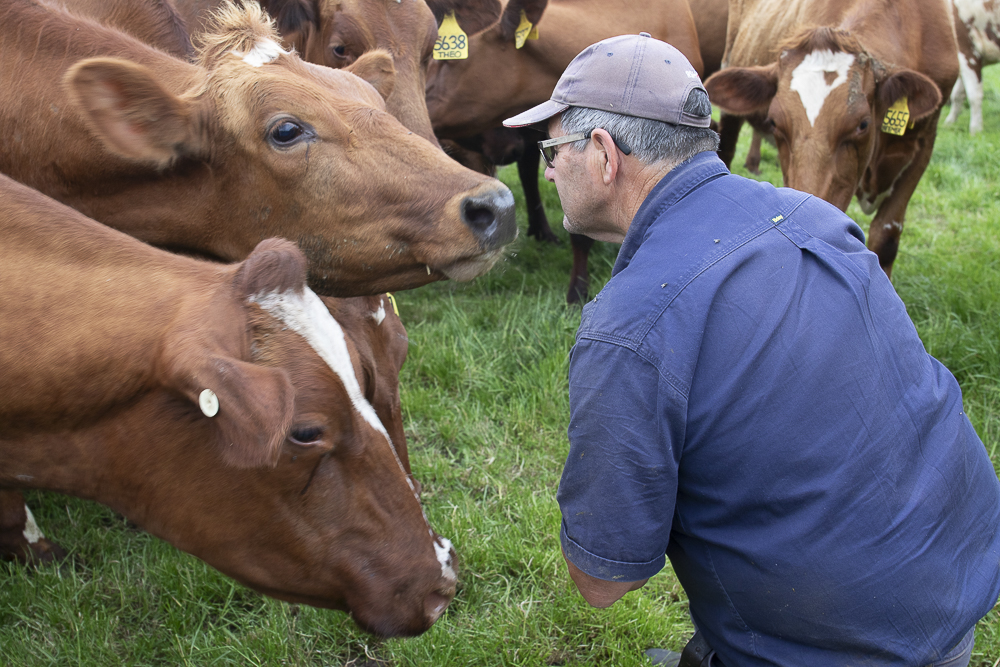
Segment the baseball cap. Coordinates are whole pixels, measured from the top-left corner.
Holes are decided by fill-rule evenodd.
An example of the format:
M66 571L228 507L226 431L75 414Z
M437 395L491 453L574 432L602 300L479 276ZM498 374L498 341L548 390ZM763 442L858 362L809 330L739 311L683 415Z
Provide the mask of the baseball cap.
M543 122L572 106L591 108L675 124L706 128L710 126L711 116L698 116L684 112L684 106L690 92L695 89L705 90L699 76L685 56L668 43L652 38L648 32L637 35L626 35L610 38L589 46L573 59L560 78L549 100L502 122L505 127L521 127Z

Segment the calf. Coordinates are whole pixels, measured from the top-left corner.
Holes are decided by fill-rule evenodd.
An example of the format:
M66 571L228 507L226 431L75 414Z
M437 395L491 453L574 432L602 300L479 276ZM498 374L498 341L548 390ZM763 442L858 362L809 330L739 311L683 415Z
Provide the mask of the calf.
M512 195L500 182L461 167L385 112L383 98L395 80L391 60L384 52L367 53L354 63L351 72L310 65L277 46L278 37L257 5L223 7L214 31L205 35L196 64L181 61L113 29L28 0L9 0L0 11L0 163L1 171L104 223L156 245L231 261L243 259L264 237L283 236L297 243L309 259L309 282L319 293L346 296L414 287L446 277L465 281L486 272L517 233Z
M942 0L912 0L888 3L865 0L731 0L724 68L704 82L712 101L729 115L752 117L757 128L774 136L786 185L821 197L844 211L855 194L863 211L875 214L868 235L868 247L878 254L881 266L888 276L897 253L907 205L931 157L943 92L950 90L959 74L950 7ZM723 118L721 153L729 165L739 128ZM899 119L904 106L908 117L892 129L890 119Z
M951 92L951 109L945 121L950 124L957 121L967 94L970 108L970 134L975 134L983 130L982 107L983 90L982 85L982 67L1000 62L1000 5L992 0L952 0L954 12L956 34L959 51L959 67L960 75Z
M45 489L99 501L156 535L254 589L279 599L349 611L362 627L385 636L423 633L440 615L456 591L451 546L431 530L388 430L402 438L396 378L406 352L405 333L380 296L324 303L305 284L305 257L291 242L265 240L241 265L221 265L168 254L115 231L0 175L0 410L0 543L8 556L31 557L43 538L22 507L21 489Z

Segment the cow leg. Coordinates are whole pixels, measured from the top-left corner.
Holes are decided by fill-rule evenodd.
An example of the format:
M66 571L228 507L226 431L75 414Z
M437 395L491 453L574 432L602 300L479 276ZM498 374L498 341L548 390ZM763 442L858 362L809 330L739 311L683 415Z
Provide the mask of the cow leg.
M931 128L918 141L918 146L913 158L892 184L890 194L881 202L870 226L868 237L868 248L878 255L880 265L888 277L891 277L892 266L897 254L907 206L910 199L930 161L936 136L934 129L938 121L940 110L920 122ZM893 141L889 135L884 135L888 141Z
M953 124L958 118L961 112L966 96L962 78L958 77L951 93L950 100L951 108L948 115L945 120L945 124Z
M744 121L742 117L722 113L720 117L719 127L720 143L718 154L728 168L732 163L735 153L741 127Z
M567 303L572 304L588 301L589 280L588 259L590 250L595 241L587 236L576 234L570 234L570 239L573 252L573 265L567 298Z
M983 127L982 104L983 97L982 74L982 59L977 59L969 64L964 63L960 57L960 80L963 84L968 97L970 109L970 122L969 131L971 135L982 131Z
M527 235L539 241L544 241L552 243L559 243L559 239L552 231L546 215L540 193L538 182L538 172L540 161L540 153L532 146L527 146L522 156L517 161L518 172L525 198L525 202L528 218L528 226Z
M751 143L745 162L744 166L751 174L760 175L761 147L762 134L754 128Z
M66 552L62 548L45 538L39 529L30 511L25 504L21 492L10 490L0 490L0 559L13 560L23 563L34 563L49 562L65 558Z

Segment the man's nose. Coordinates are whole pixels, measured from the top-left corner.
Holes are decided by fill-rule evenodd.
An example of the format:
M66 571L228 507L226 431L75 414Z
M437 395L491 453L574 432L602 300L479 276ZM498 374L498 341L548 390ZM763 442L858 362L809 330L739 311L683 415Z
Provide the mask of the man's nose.
M553 176L554 168L546 166L544 173L544 178L550 182L554 182L554 178Z

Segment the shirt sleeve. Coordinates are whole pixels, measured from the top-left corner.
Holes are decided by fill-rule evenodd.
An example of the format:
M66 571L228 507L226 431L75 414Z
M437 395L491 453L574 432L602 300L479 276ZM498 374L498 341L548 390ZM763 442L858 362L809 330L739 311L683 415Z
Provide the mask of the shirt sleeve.
M648 578L663 568L675 507L680 446L683 441L686 402L674 388L662 379L655 366L630 349L607 342L580 339L571 352L569 376L570 422L568 431L570 448L557 495L563 518L560 537L563 549L571 562L590 576L609 581L634 581Z

